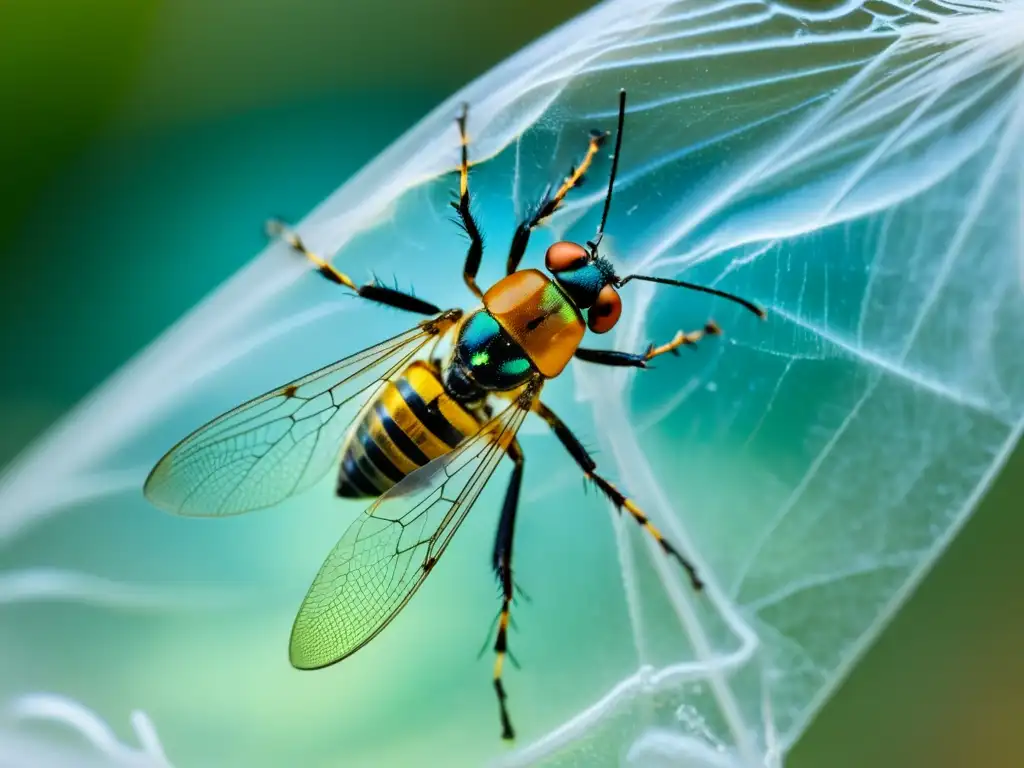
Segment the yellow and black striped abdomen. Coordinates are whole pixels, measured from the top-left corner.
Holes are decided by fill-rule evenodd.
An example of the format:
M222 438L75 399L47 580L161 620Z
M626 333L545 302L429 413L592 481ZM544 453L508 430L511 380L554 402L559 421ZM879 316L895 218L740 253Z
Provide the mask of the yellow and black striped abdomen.
M411 364L402 375L387 383L376 399L365 408L343 447L337 494L343 497L374 497L384 493L409 473L455 448L459 442L479 429L481 422L446 393L435 368L426 362L416 361Z

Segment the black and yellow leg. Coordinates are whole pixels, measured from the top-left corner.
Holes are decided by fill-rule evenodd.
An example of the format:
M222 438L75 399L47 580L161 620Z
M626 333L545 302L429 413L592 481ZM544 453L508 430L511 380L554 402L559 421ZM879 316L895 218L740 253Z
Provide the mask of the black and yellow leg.
M570 190L582 183L584 176L600 148L608 137L608 132L592 131L590 137L588 148L582 161L570 171L554 194L550 194L550 187L533 213L525 220L519 224L513 236L507 261L507 274L511 274L518 270L519 265L525 253L532 230L556 211Z
M279 220L273 219L266 223L266 231L269 237L280 237L294 250L305 257L316 266L320 274L328 280L351 290L360 297L385 305L408 311L426 315L435 315L441 312L440 308L413 295L375 283L358 285L347 275L336 268L320 256L308 250L299 235Z
M470 240L464 267L464 281L472 293L478 298L482 298L483 294L476 282L476 278L482 260L483 250L483 240L476 222L471 211L471 203L468 180L469 172L467 121L468 105L464 105L457 119L461 148L459 201L451 204L458 214L460 223Z
M634 501L623 494L611 483L597 473L595 462L573 433L557 415L538 400L533 409L551 428L556 436L583 471L586 477L593 482L618 509L628 511L632 517L659 545L665 553L673 557L686 571L695 590L700 590L704 587L695 567L672 545L650 521Z
M719 335L722 331L713 321L709 321L703 329L686 333L679 331L670 342L658 346L651 344L643 354L606 350L599 350L584 348L578 348L574 354L576 358L586 362L619 367L633 367L646 368L649 361L656 357L667 353L678 354L679 347L692 346L705 336L710 335Z
M498 620L494 650L496 654L493 679L499 705L499 710L502 727L502 738L512 740L514 735L506 703L507 698L502 679L502 675L505 658L508 654L508 631L514 588L512 573L512 557L514 530L524 466L524 457L518 442L514 440L509 446L507 452L515 463L503 504L493 551L492 564L502 590L502 605Z

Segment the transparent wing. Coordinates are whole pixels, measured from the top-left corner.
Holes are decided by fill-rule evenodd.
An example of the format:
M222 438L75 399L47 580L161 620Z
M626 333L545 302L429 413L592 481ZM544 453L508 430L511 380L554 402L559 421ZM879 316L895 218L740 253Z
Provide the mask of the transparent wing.
M237 514L276 504L317 482L335 462L346 431L361 407L378 392L382 384L399 373L428 342L447 331L461 314L454 309L387 340L247 402L204 425L176 445L153 468L143 488L147 498L157 506L180 515L205 517Z
M355 652L373 638L399 613L431 571L491 476L522 423L540 389L540 382L529 387L512 403L457 448L409 475L377 500L346 531L320 569L298 611L290 641L290 662L299 669L314 669L330 665Z

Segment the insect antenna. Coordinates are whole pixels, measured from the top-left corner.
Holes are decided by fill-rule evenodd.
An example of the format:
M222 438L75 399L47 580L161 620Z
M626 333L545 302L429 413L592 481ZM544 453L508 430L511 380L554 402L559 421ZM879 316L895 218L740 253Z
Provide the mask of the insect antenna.
M709 287L674 279L634 274L617 280L617 287L621 287L632 280L637 280L685 288L721 297L739 304L762 319L766 317L765 310L753 303L734 294Z
M609 214L613 188L617 173L622 141L626 100L626 90L621 88L619 96L619 109L616 134L616 139L609 179L609 183L599 227L594 238L587 243L593 256L596 256L597 249L603 237L605 225Z

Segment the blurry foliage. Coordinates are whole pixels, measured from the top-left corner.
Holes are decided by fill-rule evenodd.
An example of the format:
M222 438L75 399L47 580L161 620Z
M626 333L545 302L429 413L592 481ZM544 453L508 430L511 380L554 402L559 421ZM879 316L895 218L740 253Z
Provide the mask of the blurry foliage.
M304 99L319 93L427 90L446 96L547 31L594 4L591 0L523 0L495 3L460 0L411 1L407 0L309 0L300 4L278 0L246 0L243 15L231 1L177 0L163 12L153 34L139 86L126 110L129 124L160 125L230 113L256 106Z
M0 3L0 98L5 108L0 128L0 227L6 232L25 215L41 189L100 128L134 84L132 78L148 46L148 36L158 8L157 3L120 0L86 3L75 0L16 0ZM23 266L23 275L35 267Z
M31 206L43 185L116 115L120 126L135 130L230 114L245 109L337 91L422 88L447 94L541 34L593 4L585 0L528 0L504 5L497 20L494 7L486 3L443 0L421 3L402 0L315 0L297 5L277 0L246 0L246 13L240 16L234 3L199 0L101 0L89 4L78 0L10 0L0 4L0 100L7 106L0 127L0 223L6 232ZM488 27L497 30L495 36L479 34Z

